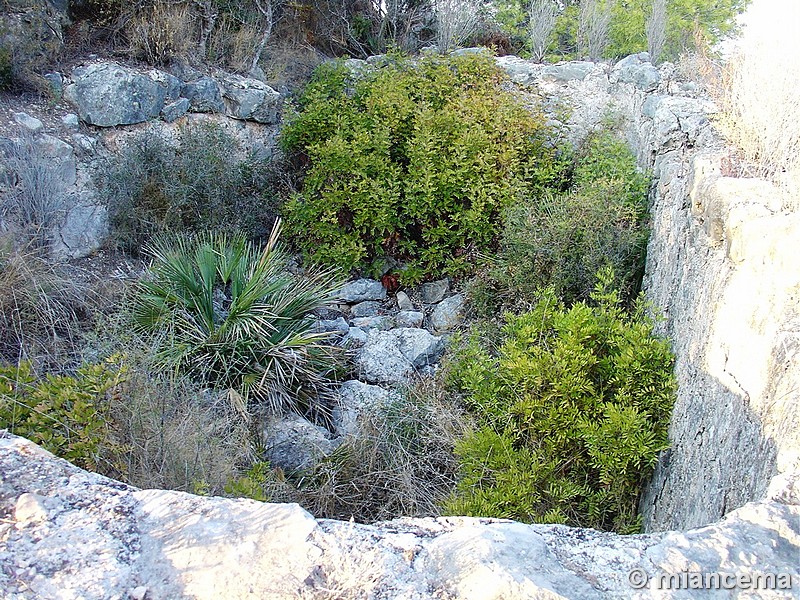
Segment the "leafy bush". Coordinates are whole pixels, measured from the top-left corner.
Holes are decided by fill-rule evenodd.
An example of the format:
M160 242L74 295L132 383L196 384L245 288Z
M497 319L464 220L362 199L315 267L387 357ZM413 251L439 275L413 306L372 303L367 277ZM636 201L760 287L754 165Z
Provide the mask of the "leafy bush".
M646 246L649 234L647 226L647 205L648 177L637 170L635 160L626 143L607 131L592 135L577 154L571 189L565 193L546 192L509 208L499 254L472 286L472 299L479 313L494 314L500 306L524 307L534 300L538 289L550 286L565 303L588 299L593 289L595 275L602 266L610 265L617 275L616 286L621 290L623 299L630 304L638 291L643 273Z
M356 77L342 64L322 65L300 99L299 111L283 131L282 145L307 167L302 193L294 196L284 207L289 233L309 258L345 268L368 268L374 260L390 255L406 264L405 278L412 280L436 273L459 273L470 269L478 251L490 248L498 232L501 213L523 193L553 182L561 173L541 115L535 116L501 86L505 77L485 54L446 58L430 56L416 62L396 57L386 67Z
M174 239L160 238L144 249L153 261L146 277L139 284L133 307L134 328L152 340L156 358L163 364L216 388L231 389L234 396L263 402L274 412L314 407L318 404L336 367L335 350L324 343L328 334L315 332L311 312L334 302L338 284L332 271L309 272L303 278L287 272L288 257L276 242L280 225L276 226L268 243L261 252L241 236L206 234Z
M38 378L32 370L30 363L22 362L15 366L0 366L0 427L31 440L57 455L70 461L81 467L93 470L108 469L106 462L115 450L108 420L109 398L125 374L119 365L113 363L90 365L81 368L74 376L54 375Z
M252 237L263 236L274 217L271 191L268 185L270 174L268 163L253 155L241 156L237 140L218 125L211 123L199 123L181 127L173 141L152 129L131 138L105 174L103 189L108 203L112 233L118 245L127 250L136 251L157 233L213 230L230 232L242 230Z
M637 502L641 484L655 465L658 452L667 447L667 429L676 387L672 373L673 358L667 341L653 338L651 324L640 302L631 317L622 312L618 292L610 290L613 274L605 269L593 295L594 306L581 302L567 310L551 291L546 291L532 311L516 316L507 314L496 344L488 348L475 333L457 353L449 367L449 380L478 419L480 427L457 445L462 477L455 494L444 506L450 514L503 517L532 522L558 523L624 532L638 529Z

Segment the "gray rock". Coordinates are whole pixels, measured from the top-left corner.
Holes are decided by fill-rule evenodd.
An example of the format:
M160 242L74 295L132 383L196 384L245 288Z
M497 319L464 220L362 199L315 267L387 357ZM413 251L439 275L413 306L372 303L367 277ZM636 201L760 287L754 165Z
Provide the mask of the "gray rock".
M186 98L180 98L177 100L167 105L161 110L161 115L165 122L173 122L185 114L189 111L190 101Z
M461 294L457 294L443 300L436 306L431 315L430 324L436 331L441 332L452 330L462 322L464 317L463 310L464 312L465 297Z
M247 78L235 75L227 75L221 79L222 93L227 115L236 119L249 120L261 123L271 124L277 122L278 107L280 94L267 85L255 79Z
M398 291L396 295L396 300L400 311L413 311L414 307L412 302L407 294L403 291Z
M93 137L78 133L72 134L73 147L77 148L84 154L89 155L93 155L96 153L98 140Z
M318 321L316 329L319 332L329 332L341 334L348 334L350 327L346 320L342 316L334 320L326 320L322 319Z
M643 535L620 535L555 525L527 525L506 520L462 517L400 519L368 525L314 518L296 504L270 504L251 500L196 496L178 491L137 489L85 471L54 457L25 439L5 434L0 441L0 494L5 508L2 529L0 587L8 598L125 598L143 596L148 600L243 598L299 598L334 597L385 600L431 600L433 589L438 596L466 600L604 599L679 600L707 595L668 584L679 581L682 573L781 574L774 581L792 589L749 589L745 595L752 599L795 598L797 586L797 557L800 552L800 506L770 497L732 512L720 523L694 530ZM629 574L633 571L649 579L641 589L632 589ZM738 591L716 590L709 597L739 597ZM354 399L365 388L351 383ZM22 507L22 519L16 518L14 506Z
M366 331L371 329L386 330L390 329L395 326L395 321L393 317L388 315L377 315L370 317L360 317L352 319L351 323L355 327Z
M571 62L562 63L551 65L547 65L541 70L542 76L561 81L583 81L597 66L594 62L586 61L573 61Z
M399 394L374 385L370 385L356 380L350 380L341 385L332 414L335 435L344 436L356 436L360 430L360 421L381 410L393 402L399 401L401 398Z
M347 284L340 290L339 297L340 300L347 303L357 303L365 301L378 301L386 299L386 291L380 281L368 279L360 279Z
M225 113L225 105L223 101L221 88L214 78L207 76L203 76L195 81L184 83L181 90L181 96L189 100L189 111L203 113L205 112L220 113Z
M65 88L64 98L75 107L81 119L88 124L104 127L133 124L146 121L158 116L163 107L171 85L166 78L149 76L111 62L98 62L85 67L78 67L72 71L72 83Z
M323 458L333 452L339 443L330 439L330 434L326 429L315 425L298 415L293 414L278 418L274 418L266 422L261 431L261 436L267 458L271 465L278 467L286 471L304 470L312 467Z
M381 302L371 301L365 301L354 305L351 309L351 315L354 317L371 317L377 315L382 307Z
M58 99L62 98L63 94L63 76L59 73L55 72L53 73L48 73L42 76L49 84L51 93L54 98Z
M99 249L106 237L108 229L107 207L96 204L96 200L90 195L84 194L68 208L63 221L53 241L51 250L54 256L61 259L71 259L84 258Z
M43 127L42 121L23 112L17 112L12 115L15 122L29 131L35 133L42 131Z
M183 85L180 79L166 72L153 69L148 72L148 76L154 81L164 88L165 92L164 99L164 104L170 104L176 101L181 96L182 86Z
M71 187L76 183L77 173L77 163L72 146L59 138L46 134L41 134L36 137L34 142L42 155L53 159L50 165L58 174L61 181L65 189Z
M421 327L424 319L424 314L421 312L408 310L404 310L397 313L395 320L398 327L407 328L417 328Z
M79 116L73 113L68 113L61 118L62 124L65 128L70 130L74 130L78 129L79 125Z
M348 332L342 339L340 343L341 346L347 348L362 348L366 343L368 338L367 334L364 330L357 327L350 327Z
M371 330L368 334L367 342L357 355L356 364L362 377L369 383L401 383L419 369L438 360L444 349L444 340L431 334L424 329L408 328L399 328L386 331Z
M449 282L447 279L443 279L433 282L423 283L420 287L420 291L422 302L426 304L434 304L441 301L449 290Z
M655 90L660 82L661 78L659 70L651 64L647 53L641 53L626 57L618 62L614 67L611 74L612 81L632 84L642 91L649 92Z

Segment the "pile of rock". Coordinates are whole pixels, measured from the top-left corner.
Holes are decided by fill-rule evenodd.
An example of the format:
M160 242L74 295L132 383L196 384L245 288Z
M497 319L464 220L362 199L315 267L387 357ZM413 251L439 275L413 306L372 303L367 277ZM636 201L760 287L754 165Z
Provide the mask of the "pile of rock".
M399 400L397 388L409 383L414 376L432 376L447 344L447 335L463 323L465 298L461 293L450 293L449 281L445 279L424 284L413 290L399 291L392 298L379 280L359 279L346 284L340 292L338 309L327 311L318 322L318 330L332 333L333 341L351 351L358 378L342 383L332 413L332 424L329 430L295 415L273 419L264 424L262 434L270 463L288 470L307 468L332 452L349 436L358 435L361 420Z

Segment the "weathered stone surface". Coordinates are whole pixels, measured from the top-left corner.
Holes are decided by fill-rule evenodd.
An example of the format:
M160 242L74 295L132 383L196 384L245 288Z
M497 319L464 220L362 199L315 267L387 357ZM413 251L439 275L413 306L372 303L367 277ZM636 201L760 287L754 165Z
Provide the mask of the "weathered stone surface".
M424 318L424 314L422 312L410 310L404 310L397 313L395 320L398 327L403 327L418 328L422 326Z
M12 115L13 120L20 126L33 133L38 133L43 129L43 125L42 121L23 112L17 112Z
M367 334L364 330L357 327L350 327L348 333L341 339L340 345L346 348L362 348L366 343L368 338Z
M356 362L360 375L369 383L401 383L417 370L438 360L444 348L444 342L442 338L434 336L424 329L406 328L399 328L386 331L370 330L367 342L357 355Z
M157 117L163 108L165 101L172 89L175 78L166 74L154 71L149 74L143 74L112 62L101 62L74 69L72 73L72 83L65 88L64 97L76 108L81 120L92 125L107 127L139 123Z
M69 259L82 258L91 254L100 248L108 230L107 208L102 205L98 205L93 197L81 194L68 208L62 224L59 229L52 244L52 252L55 257L61 259Z
M190 102L187 98L179 98L179 99L167 105L162 109L161 114L162 118L167 122L173 122L185 114L189 110Z
M660 74L658 69L651 64L649 54L645 52L639 54L631 55L619 61L614 67L611 74L611 81L615 82L631 83L639 89L646 92L652 91L656 89L660 81Z
M423 304L434 304L441 301L449 290L449 282L446 278L432 282L423 283L420 287L420 293Z
M396 299L398 307L400 311L414 311L414 306L408 295L403 291L398 291L396 295Z
M280 94L264 83L254 79L228 74L221 78L222 95L226 109L226 115L236 119L251 120L256 122L269 124L277 122L278 109Z
M431 315L430 322L431 326L438 332L442 332L451 330L458 326L463 320L464 316L465 297L461 294L456 294L443 300L436 306Z
M347 303L359 303L365 301L377 301L386 299L386 291L380 281L368 279L360 279L344 285L339 294L340 300Z
M70 130L74 130L78 129L79 125L79 116L73 113L68 113L61 118L62 124L65 128Z
M354 317L372 317L378 315L382 305L380 302L372 301L363 301L351 307L351 315Z
M271 465L279 467L287 471L310 468L318 461L332 452L339 444L330 438L329 432L323 428L315 425L298 415L291 414L280 418L273 419L265 423L261 433L266 456Z
M341 436L356 436L360 430L359 419L368 418L370 414L374 414L384 408L391 403L400 399L399 393L374 385L370 385L356 380L344 382L340 387L336 403L332 412L332 418L335 434Z
M348 334L350 327L346 320L342 316L334 320L319 320L316 328L318 332L333 332L341 334Z
M181 90L181 96L189 100L189 110L193 112L200 112L225 113L225 105L222 98L222 92L219 85L216 80L208 76L203 76L194 81L184 83Z
M392 316L386 315L374 315L376 316L354 318L351 322L353 326L361 329L365 331L374 329L381 330L388 330L395 326L395 320Z
M700 597L700 592L668 588L669 578L688 571L753 576L775 573L775 586L787 584L787 575L794 575L793 589L741 591L752 599L797 598L800 543L800 506L786 500L800 497L797 481L775 481L769 498L734 511L718 524L682 533L623 536L560 526L528 525L502 520L457 517L397 520L370 525L315 519L297 505L194 496L180 492L136 489L78 469L20 438L8 435L0 440L0 540L0 587L8 597L20 600L141 597L152 600L268 598L272 599L323 598L371 598L378 600L430 600L437 597L464 600L598 599L675 600ZM649 578L642 589L632 589L629 572ZM715 597L737 597L738 591L708 591Z

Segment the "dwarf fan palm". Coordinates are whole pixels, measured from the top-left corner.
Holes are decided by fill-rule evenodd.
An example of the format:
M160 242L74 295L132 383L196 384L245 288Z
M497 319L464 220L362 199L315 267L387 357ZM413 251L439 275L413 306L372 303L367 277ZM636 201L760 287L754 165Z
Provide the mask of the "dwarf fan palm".
M133 310L134 327L154 343L156 357L161 363L193 376L214 387L231 389L233 397L264 403L274 412L312 408L317 400L326 396L328 382L336 367L336 351L325 341L329 334L315 332L311 312L335 301L338 281L335 271L316 271L298 277L287 270L288 257L278 243L280 225L278 221L265 248L260 251L242 237L217 234L157 239L144 250L153 259L148 276L139 284Z

